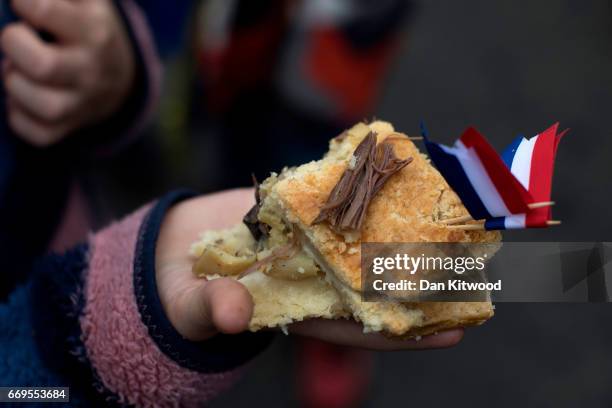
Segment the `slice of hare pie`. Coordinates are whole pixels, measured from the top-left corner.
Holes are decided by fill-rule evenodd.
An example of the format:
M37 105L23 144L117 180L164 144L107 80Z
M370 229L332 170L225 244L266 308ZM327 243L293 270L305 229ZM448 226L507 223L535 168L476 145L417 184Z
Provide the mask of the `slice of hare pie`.
M363 302L361 295L361 242L496 242L500 240L499 232L469 231L448 228L441 220L468 214L460 200L433 166L408 137L395 131L391 124L379 121L370 124L360 123L330 141L329 150L323 159L292 168L286 168L279 174L273 174L258 187L257 204L244 220L252 234L242 244L225 252L235 256L234 263L241 263L243 271L235 274L236 267L228 274L241 280L253 294L255 309L251 329L279 326L312 317L336 318L349 316L362 323L366 332L382 332L389 336L405 338L428 334L445 329L482 323L493 315L491 302L442 302L412 303L388 301L382 302ZM215 249L211 239L203 239L192 248L192 253L198 257L193 270L199 275L215 273L210 259Z

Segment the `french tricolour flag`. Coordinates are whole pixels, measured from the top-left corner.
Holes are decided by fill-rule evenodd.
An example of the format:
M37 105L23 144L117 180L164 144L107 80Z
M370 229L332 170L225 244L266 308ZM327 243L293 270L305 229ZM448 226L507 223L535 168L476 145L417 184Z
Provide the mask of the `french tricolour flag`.
M519 136L510 144L502 154L503 161L523 187L527 189L535 202L550 201L555 158L558 146L560 141L567 131L557 133L559 125L558 123L541 133L529 139ZM489 230L506 229L538 228L547 227L547 221L551 220L551 207L544 207L535 209L529 209L526 213L488 219L485 223L485 229Z
M482 135L473 128L468 128L452 147L434 143L428 140L427 133L422 124L422 132L429 155L431 159L449 184L459 196L472 217L477 220L482 219L495 219L516 214L524 214L529 211L528 204L534 202L533 198L525 186L515 177L499 155L490 145Z

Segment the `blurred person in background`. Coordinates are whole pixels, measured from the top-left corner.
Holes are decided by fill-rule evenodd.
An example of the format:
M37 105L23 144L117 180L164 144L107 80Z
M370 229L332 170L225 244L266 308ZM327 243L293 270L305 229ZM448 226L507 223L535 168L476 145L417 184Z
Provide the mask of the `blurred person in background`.
M208 1L203 3L196 24L196 69L202 90L193 97L199 103L195 112L205 111L220 136L219 149L224 163L231 163L233 172L219 176L219 184L224 187L249 184L251 172L261 179L287 165L294 165L318 158L326 151L328 140L356 122L370 117L388 68L398 49L399 34L412 10L410 1L388 0L373 2L358 0L320 0L304 1L267 0L258 2L238 1Z
M90 224L84 198L74 181L80 167L94 157L109 154L137 135L150 115L160 84L160 66L148 28L140 8L133 1L89 0L76 1L58 0L14 0L10 4L17 20L3 27L1 34L2 88L0 126L0 255L0 299L4 300L16 284L26 279L33 259L51 249L60 250L84 239Z

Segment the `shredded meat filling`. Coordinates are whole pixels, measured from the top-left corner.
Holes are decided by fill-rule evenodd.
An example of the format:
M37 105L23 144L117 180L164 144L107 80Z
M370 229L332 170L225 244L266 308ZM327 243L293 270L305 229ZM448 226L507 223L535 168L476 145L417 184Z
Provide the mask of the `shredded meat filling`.
M392 144L386 141L377 145L376 133L370 132L357 147L353 154L354 158L337 183L313 224L328 221L332 229L338 233L356 231L361 229L370 202L388 179L411 162L412 158L401 160L395 154Z
M269 236L269 226L259 221L258 216L260 210L262 205L262 201L260 195L260 187L258 182L254 175L252 175L253 181L255 188L255 197L256 203L248 212L243 218L243 222L248 228L255 240L259 240L263 236Z

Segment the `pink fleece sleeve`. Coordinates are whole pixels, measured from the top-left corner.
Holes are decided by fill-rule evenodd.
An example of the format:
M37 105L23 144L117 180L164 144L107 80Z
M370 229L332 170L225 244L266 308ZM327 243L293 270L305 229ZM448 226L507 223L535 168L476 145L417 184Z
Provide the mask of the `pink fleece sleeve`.
M89 268L85 277L85 309L80 321L83 342L92 366L104 387L119 397L119 402L141 406L186 406L201 405L232 384L239 375L242 369L216 374L205 374L184 368L164 354L149 335L147 328L141 319L134 294L133 268L136 244L140 227L150 206L146 206L119 223L114 224L93 236L90 241L90 255Z

